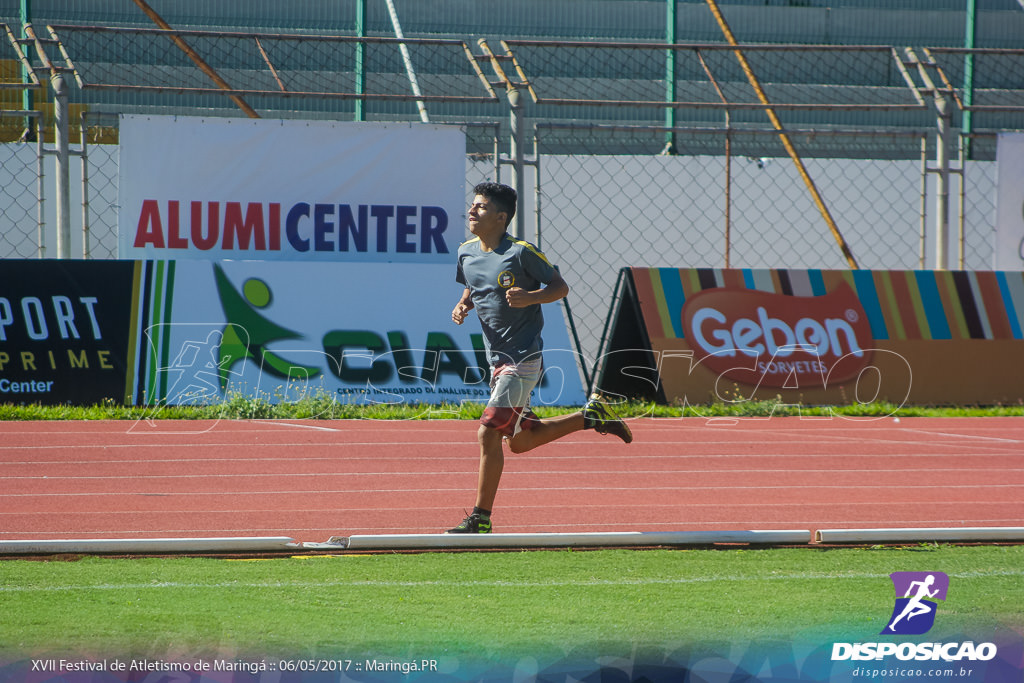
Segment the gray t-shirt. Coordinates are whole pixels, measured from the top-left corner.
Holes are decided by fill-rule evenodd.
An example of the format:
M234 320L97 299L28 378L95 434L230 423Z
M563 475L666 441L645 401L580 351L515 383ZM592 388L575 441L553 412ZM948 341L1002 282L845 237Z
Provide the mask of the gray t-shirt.
M481 323L488 361L493 366L509 363L518 363L531 358L539 358L542 347L541 333L543 326L542 305L533 305L523 308L511 308L504 295L509 288L516 287L531 291L550 283L557 271L539 249L526 241L515 240L506 234L497 248L491 252L483 251L478 237L459 245L456 281L469 288L477 315Z

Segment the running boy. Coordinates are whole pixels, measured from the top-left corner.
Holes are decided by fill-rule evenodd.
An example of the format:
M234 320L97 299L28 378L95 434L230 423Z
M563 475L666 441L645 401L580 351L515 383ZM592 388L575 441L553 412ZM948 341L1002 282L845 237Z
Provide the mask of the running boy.
M513 239L506 231L516 211L516 190L498 183L481 183L474 188L475 197L468 213L469 230L475 237L459 246L456 280L466 288L452 313L452 320L460 326L474 308L481 323L488 362L491 367L491 394L478 426L480 462L476 503L472 513L447 533L490 533L491 513L503 468L503 439L513 453L522 453L582 429L593 429L602 434L613 434L629 444L633 437L627 424L616 417L596 394L580 412L541 420L530 410L529 398L543 371L541 356L543 319L541 305L558 301L567 295L570 287L542 253L529 242Z

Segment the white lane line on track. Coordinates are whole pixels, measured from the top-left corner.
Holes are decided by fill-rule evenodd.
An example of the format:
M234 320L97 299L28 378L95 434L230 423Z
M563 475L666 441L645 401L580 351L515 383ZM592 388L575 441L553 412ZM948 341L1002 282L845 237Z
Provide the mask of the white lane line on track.
M465 486L455 487L436 487L428 490L417 488L393 488L368 490L359 488L347 489L254 491L221 492L217 491L184 491L153 493L128 491L87 493L65 491L46 493L25 493L3 494L0 499L61 499L116 498L126 500L130 498L177 498L186 497L227 498L239 496L370 496L422 494L453 494L466 491ZM839 492L874 491L880 488L868 485L823 487L805 486L767 486L649 487L644 490L650 493L687 493L745 491L753 492L829 490ZM636 487L576 486L563 487L519 486L509 484L506 490L510 493L563 493L575 490L588 492L613 494L626 492L635 493ZM1002 491L1020 490L1024 499L1024 484L987 487L964 485L921 485L909 487L885 487L897 491L967 491L998 488ZM986 499L979 500L945 500L929 505L972 504L1012 505L1011 501ZM759 508L798 504L772 501L744 504ZM859 502L807 503L812 506L831 505L856 505L865 503ZM893 505L896 501L885 499L872 504ZM700 503L678 503L683 507L708 505ZM20 512L0 512L0 516L23 514ZM918 501L907 504L922 505L927 503ZM739 503L722 503L722 505L736 505Z
M35 467L61 466L134 465L220 463L276 463L337 462L341 459L348 463L363 461L378 463L387 461L439 463L445 461L468 462L476 458L472 456L455 455L384 457L345 456L303 457L174 458L150 459L59 460L25 460L0 462L0 467L28 466ZM657 473L670 472L822 472L872 472L891 471L895 472L992 471L1021 471L1021 468L996 468L986 465L980 467L971 461L980 458L1014 458L1014 462L1019 461L1020 453L988 454L941 455L919 454L859 454L839 456L845 460L882 458L889 461L897 457L901 461L912 458L934 461L938 458L955 458L970 463L970 467L943 468L857 469L817 468L752 469L732 470L725 469L705 470L656 470ZM760 460L834 457L818 455L796 456L792 455L744 454L722 454L718 455L639 455L629 457L630 462L646 461L725 460L748 458ZM515 455L513 460L517 463L537 461L542 463L611 460L622 462L622 455L590 456ZM574 475L588 473L595 470L570 470ZM612 470L616 473L637 472L641 470ZM382 469L364 474L388 474ZM540 473L551 473L555 470L545 469Z
M88 498L115 497L123 499L134 497L156 498L189 497L221 498L239 496L291 496L344 495L378 496L386 494L438 494L465 491L464 487L438 487L429 489L341 489L216 492L192 491L152 493L127 491L86 493L78 492L27 493L3 494L0 498ZM647 487L644 491L651 492L754 491L796 491L821 489L835 491L872 491L882 489L898 490L933 491L991 489L1021 490L1024 495L1024 484L1014 485L974 486L970 485L918 485L903 487L894 486L882 487L868 485L828 486L755 486ZM635 487L583 486L565 487L534 487L509 485L507 490L511 493L583 491L598 492L637 492ZM944 500L932 505L946 505L956 503L972 503L1009 505L1008 501L994 501L990 499L975 501ZM749 504L758 507L790 504L773 501ZM0 512L0 516L23 514L20 512ZM695 503L680 503L681 507L703 505ZM859 501L855 503L828 503L833 504L863 504ZM884 504L891 505L894 501L886 500ZM822 505L826 503L809 503L813 505ZM119 514L116 510L108 514ZM573 504L574 508L582 506Z
M740 427L733 432L744 437L754 431L799 434L805 439L809 433L821 439L860 439L879 432L894 432L898 434L913 432L929 435L944 434L969 438L973 435L931 431L921 425L941 425L948 430L951 425L941 418L903 418L907 422L895 423L891 417L855 419L836 417L785 418L789 424L778 425L779 418L742 418L731 420L700 418L660 418L638 417L625 418L630 424L649 433L691 433L710 430L718 434L729 434L732 426ZM382 427L402 425L402 431L434 433L448 431L471 431L477 420L436 418L427 420L306 420L292 421L223 419L197 422L174 420L175 429L162 429L163 422L149 428L141 422L116 421L117 433L138 436L207 434L220 425L230 425L234 429L221 429L220 433L250 434L254 433L287 432L295 428L309 428L340 433L367 432L379 433ZM104 429L49 428L33 429L39 422L5 423L2 430L5 434L38 436L43 435L93 435L107 433ZM1004 433L1008 430L1024 432L1024 417L980 418L966 420L956 425L973 432L988 430ZM202 429L189 429L190 424L202 425ZM771 424L771 430L756 429ZM824 433L823 429L831 429L833 433Z
M339 525L334 527L325 526L311 527L293 526L267 529L267 533L280 533L295 538L306 534L322 536L337 536L340 528L345 528L344 535L395 533L395 534L438 533L436 528L429 529L406 527L343 527ZM136 538L144 540L154 537L168 537L186 534L194 535L199 533L215 537L253 533L251 528L206 528L202 529L168 529L116 530L116 538ZM1020 526L1020 520L994 518L974 519L904 520L905 528L958 528L962 526ZM779 521L758 527L762 529L827 528L858 528L888 526L881 519L866 520L825 520L820 523L810 524L805 520L791 522ZM518 524L501 530L512 530L522 533L541 533L579 530L632 531L619 523L589 523L572 525ZM749 527L749 520L697 522L687 520L656 524L660 528L700 530L744 529ZM68 532L14 531L0 532L0 540L47 539L68 539ZM109 529L76 531L76 537L101 538L115 537ZM439 521L436 526L444 528L445 524ZM452 508L444 508L449 514Z
M298 423L286 422L277 422L272 425L276 427L286 427L300 429L307 429L331 432L340 432L345 430L333 427L327 427L322 425L303 422ZM261 423L255 423L258 425Z
M165 443L159 444L135 443L83 444L78 443L49 445L0 445L0 451L31 451L35 450L50 451L61 448L90 449L137 449L198 448L202 449L215 448L297 448L306 449L312 447L347 447L367 447L450 446L457 445L476 446L476 441L455 442L451 441L402 441L392 442L370 441L357 442L353 441L325 442L290 442L286 443L272 442L250 442L241 440L225 442Z
M898 527L879 519L823 519L810 524L806 519L786 520L772 520L756 527L762 529L875 528L879 527L908 528L1016 527L1022 526L1021 518L958 518L905 519L900 521ZM305 532L319 533L325 530L331 535L432 533L434 530L408 526L381 526L365 527L331 523L330 518L326 524L310 527L294 525L260 529L270 535L288 535L294 538ZM161 538L200 534L217 537L253 534L253 528L196 527L190 528L118 529L116 538L150 538L155 535ZM698 521L683 518L650 520L641 523L647 530L750 529L750 520L745 517L738 520L720 520ZM523 522L500 528L504 532L540 532L586 530L635 531L636 524L628 528L621 522L600 522L553 524ZM73 536L67 531L23 531L6 529L0 532L0 539L18 540L48 537L65 538L113 538L111 529L78 529ZM450 514L453 508L448 505L408 508L413 512ZM349 513L356 514L373 513L374 509L339 508L325 511L334 514ZM533 506L512 504L504 506L505 510L533 511ZM598 508L606 507L631 508L635 505L583 506Z
M465 461L474 457L475 453L468 455L426 455L420 456L404 454L363 456L351 454L322 456L210 457L201 454L194 457L170 458L64 459L0 461L0 466L68 464L94 465L98 464L171 463L220 462L232 463L283 462L298 463L302 462L337 461L343 458L346 462L361 461L381 462L386 461L424 461L435 462L443 460ZM837 457L862 459L923 458L930 460L941 458L953 458L962 459L1019 457L1020 452L959 453L909 453L905 452L832 454L814 453L735 453L663 454L629 453L630 462L641 460L737 459L741 458L762 459L780 458L785 459L811 458L816 459ZM584 460L588 461L605 460L623 461L623 454L589 454L583 455L542 453L538 454L517 454L509 457L518 462L533 460L547 462ZM287 444L282 447L302 447L310 444ZM381 444L391 446L407 446L410 444ZM32 447L52 452L53 448ZM82 450L82 446L75 446L75 450ZM8 449L18 450L15 446ZM0 451L6 449L0 445Z
M958 439L976 439L1001 442L1005 443L1018 444L1024 443L1024 440L1020 439L992 436L973 434L962 434L943 432L938 432L915 429L907 429L908 432L918 433L930 436L939 436Z
M77 511L73 513L46 511L11 513L0 513L0 518L8 516L22 518L53 516L64 518L108 517L180 514L229 515L313 515L336 516L346 514L374 514L378 509L374 507L354 508L350 507L307 508L278 510L252 509L198 510L192 511L160 510ZM681 503L676 505L665 505L660 507L672 509L709 508L749 508L758 506L753 504L737 503ZM644 509L645 505L638 503L622 504L590 504L574 506L575 509L591 509L596 510L621 509L625 510ZM453 506L423 506L404 508L394 507L393 512L410 513L422 513L434 511L451 511ZM929 521L923 526L958 528L969 525L962 519ZM817 508L827 505L826 503L773 503L780 508ZM1024 526L1024 519L1018 518L998 520L1005 526ZM536 508L520 505L507 505L504 510L532 510ZM811 526L822 527L829 525L849 526L848 521L820 523ZM865 502L844 504L844 506L878 506L879 502ZM706 522L687 522L687 524L724 524L724 522L710 521ZM602 526L600 524L578 523L572 527ZM8 536L15 532L7 530L0 534ZM744 528L750 526L750 522L739 522ZM879 519L868 523L876 527L879 523ZM959 501L950 501L949 505L963 504ZM900 524L916 525L901 519ZM620 521L607 525L622 526ZM66 536L68 532L52 532ZM990 524L996 520L982 520ZM797 525L807 527L806 522ZM557 529L557 525L547 525ZM248 528L245 533L253 533ZM173 530L177 533L184 530Z
M920 502L895 502L890 500L874 501L839 502L782 502L774 501L769 504L761 502L752 503L722 502L705 503L685 502L674 504L662 504L658 507L687 508L783 508L806 507L811 508L869 506L907 506L918 507L924 504ZM0 512L0 517L10 516L55 515L62 518L83 515L98 515L103 516L157 514L200 514L204 512L227 514L238 512L248 512L260 514L277 514L279 510L273 509L195 511L191 510L144 510L132 509L105 511L65 511ZM979 500L950 500L939 503L929 503L933 507L956 505L995 505L1006 511L1007 501ZM574 509L592 508L598 510L610 508L647 508L650 504L643 502L632 504L616 504L610 503L573 505ZM331 513L351 511L376 512L378 507L360 508L332 508L317 511ZM518 488L511 491L518 493L542 491L553 492L578 489L562 489L542 488L524 489ZM448 493L465 492L463 488L453 489L436 489L437 493ZM421 491L409 490L388 490L374 493L412 493ZM354 494L360 491L336 491L331 494ZM537 506L505 506L535 510ZM289 495L300 493L316 494L320 492L280 492ZM630 491L634 489L593 489L591 490ZM303 508L292 512L307 513L315 510ZM1023 518L1017 518L1018 526ZM958 519L957 526L962 525ZM219 494L208 494L212 497ZM674 491L678 489L664 489Z
M520 470L508 469L507 474L511 476L529 476L570 475L574 477L596 476L673 475L712 474L726 476L749 474L836 474L841 473L864 474L907 474L911 473L1022 472L1024 468L985 468L979 470L968 468L910 468L882 470L873 468L847 469L822 468L818 469L755 469L727 470L715 469L693 470L686 469L676 470ZM171 474L80 475L25 475L5 476L4 480L71 480L75 481L102 480L248 478L296 478L313 477L317 478L336 477L456 476L473 473L468 471L412 471L321 472L300 472L278 473L270 472ZM903 484L891 485L878 485L880 487L904 488ZM995 485L983 483L975 485L980 488ZM635 489L648 487L630 487Z
M840 434L836 435L817 434L811 435L804 434L802 439L798 437L800 433L787 430L774 430L767 432L771 437L780 436L792 437L794 442L804 443L809 437L819 442L842 443L853 441L860 443L893 444L945 447L958 447L966 441L998 442L990 445L1013 444L1018 445L1024 443L1024 438L1012 438L1004 436L990 436L985 434L944 432L912 428L899 429L899 435L921 435L916 438L900 438L853 432L847 435ZM987 444L975 443L979 447Z
M157 443L108 443L86 444L75 442L41 445L0 445L0 452L39 451L49 452L66 448L78 450L136 449L143 448L150 450L162 449L261 448L289 449L330 448L346 449L357 448L389 448L396 449L438 446L476 448L476 440L460 440L438 441L341 441L319 442L264 442L240 440L221 442ZM986 438L987 443L966 444L963 440L956 443L944 443L926 440L920 441L869 439L853 437L817 445L820 450L807 454L807 438L787 440L771 438L769 444L773 448L795 447L801 452L764 454L770 457L823 457L831 455L837 443L853 441L859 444L881 444L908 449L915 447L920 448L962 449L967 446L988 449L983 452L965 454L962 450L937 453L910 453L910 455L928 455L932 457L963 457L967 455L996 455L1017 453L1005 449L1024 443L1024 440ZM728 447L734 449L745 447L764 449L764 442L685 441L673 440L659 441L637 440L629 447L629 451L639 451L646 447L666 446L684 448L690 453L702 447ZM588 440L575 440L568 438L557 441L559 446L585 447L589 449L608 446L624 447L616 441L604 443ZM757 456L761 453L737 454L737 456ZM900 455L889 453L883 454L874 453L865 455ZM636 457L645 457L641 452Z

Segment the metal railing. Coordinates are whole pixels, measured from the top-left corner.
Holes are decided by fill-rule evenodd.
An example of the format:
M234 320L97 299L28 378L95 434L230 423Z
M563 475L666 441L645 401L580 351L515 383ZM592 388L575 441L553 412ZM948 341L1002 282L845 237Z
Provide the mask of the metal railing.
M117 258L117 114L141 112L420 121L426 108L435 122L461 126L467 131L467 186L505 174L521 195L516 232L538 241L576 282L572 304L585 352L593 354L617 268L629 265L732 267L988 268L992 261L995 134L1024 128L1024 50L849 46L680 44L521 40L466 41L52 25L39 30L24 26L25 40L6 27L10 54L0 54L26 74L0 88L54 93L32 111L4 111L0 122L34 121L52 144L27 161L13 161L11 141L0 147L5 169L32 182L4 183L0 257L42 257L54 233L61 257ZM42 179L52 156L57 187L46 203L56 208L58 231L44 222ZM68 250L71 198L81 191L81 249ZM79 178L66 160L77 153L83 160Z
M456 40L221 32L55 25L47 27L52 38L59 42L66 65L82 90L140 91L184 95L221 95L233 98L329 99L370 101L379 100L480 103L495 102L497 98L465 42ZM414 92L402 55L403 47L419 71ZM114 54L110 49L111 43L118 45Z

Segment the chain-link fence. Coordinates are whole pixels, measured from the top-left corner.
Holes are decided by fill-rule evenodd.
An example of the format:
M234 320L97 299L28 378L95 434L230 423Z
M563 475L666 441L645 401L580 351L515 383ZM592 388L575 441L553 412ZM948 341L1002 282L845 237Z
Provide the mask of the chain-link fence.
M671 130L681 147L705 150L696 155L658 155L656 151L667 129L604 127L538 127L537 141L542 177L542 245L557 262L574 264L566 275L577 284L573 309L584 350L592 355L596 352L617 270L627 266L677 267L845 268L843 255L788 157L779 155L776 137L769 131ZM878 134L833 132L792 134L798 147L805 135L830 137L835 157L806 159L806 166L838 221L842 234L863 268L917 268L922 261L922 195L925 181L921 160L858 158L857 150L864 144L901 146L912 142L920 148L927 132ZM545 154L545 147L566 148L570 135L588 154ZM732 149L731 138L748 138L736 145L744 155L712 154L713 150ZM623 146L632 147L632 153L622 153Z
M116 143L118 130L118 116L99 113L85 113L80 118L81 134L80 138L83 157L81 182L84 197L82 215L82 257L99 259L118 258L118 199L119 151Z
M962 162L962 181L959 186L958 207L959 205L956 257L956 268L968 270L988 270L993 268L995 262L994 243L996 220L996 196L997 180L995 155L996 145L996 136L992 134L978 134L970 137L971 158ZM962 150L966 145L966 138L961 145Z
M17 141L0 143L0 234L0 256L10 256L26 258L40 258L45 256L45 245L43 206L43 171L41 146L39 142ZM4 139L19 139L26 129L26 120L32 121L38 118L38 113L13 111L0 111L0 130L4 131Z
M41 114L26 106L41 87L37 77L28 67L27 58L13 28L5 24L0 24L0 254L29 258L44 256L42 180L43 171L41 146L37 135Z
M991 268L995 209L995 136L999 131L1024 129L1024 50L908 49L882 46L712 45L505 40L496 51L485 41L425 40L50 25L36 48L48 72L73 76L71 140L84 163L72 175L76 257L117 258L118 115L126 112L355 120L426 120L461 126L467 133L466 191L485 178L521 183L522 215L534 217L525 237L536 239L574 285L570 302L584 357L595 357L617 271L624 266L846 268L852 254L859 268ZM41 206L44 151L6 135L0 150L5 175L0 197L0 257L36 257L47 243ZM37 106L41 131L53 124L54 103ZM936 241L943 234L950 259L940 264ZM0 124L26 115L4 111ZM532 155L522 153L532 138Z
M788 112L787 125L798 126L808 123L830 126L878 124L884 119L889 126L898 120L893 113L910 112L901 119L920 122L920 113L926 108L891 47L870 47L773 45L743 46L741 51L727 45L661 45L641 43L613 43L507 40L501 45L536 103L543 105L601 106L609 118L659 118L664 110L687 110L690 120L721 121L723 112L728 112L734 125L763 123L766 100L774 110Z

